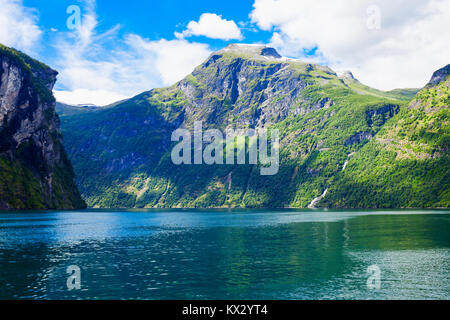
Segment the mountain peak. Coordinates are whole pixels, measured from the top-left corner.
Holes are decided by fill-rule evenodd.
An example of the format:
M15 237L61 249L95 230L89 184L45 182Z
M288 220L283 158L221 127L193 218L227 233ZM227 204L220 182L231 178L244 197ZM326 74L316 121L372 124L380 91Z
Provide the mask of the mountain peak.
M447 64L446 66L434 72L428 84L428 86L433 86L438 84L446 79L450 74L450 64Z
M340 78L351 80L358 81L354 76L351 71L347 70L343 72L340 76Z
M234 44L230 44L223 49L218 52L229 52L245 54L253 56L258 56L278 59L283 57L273 48L265 45L259 44L245 44L238 43Z

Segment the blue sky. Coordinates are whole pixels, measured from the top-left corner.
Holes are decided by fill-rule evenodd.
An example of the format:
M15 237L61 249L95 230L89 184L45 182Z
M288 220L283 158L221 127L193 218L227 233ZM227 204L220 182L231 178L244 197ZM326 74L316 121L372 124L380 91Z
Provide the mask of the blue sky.
M195 0L191 1L171 0L158 1L150 0L146 1L132 0L125 1L113 0L96 0L96 9L99 19L98 31L105 31L120 23L122 33L134 33L153 40L174 38L174 32L184 30L190 21L196 21L204 12L215 13L228 20L249 23L248 29L250 29L250 20L249 15L253 7L253 1L238 0L222 1L211 1ZM68 15L65 8L76 3L83 9L83 1L69 0L23 0L25 6L38 9L40 18L40 26L48 30L52 28L60 30L66 29L66 22ZM269 42L271 36L270 32L259 30L250 31L242 27L242 31L245 35L245 42ZM213 48L219 49L228 43L239 41L234 40L226 41L212 39L200 36L191 38L195 41L200 41L210 44Z
M421 87L428 81L433 71L449 62L450 52L450 0L318 0L185 1L173 0L156 1L144 0L0 0L0 43L17 48L48 64L60 72L55 89L56 99L68 103L92 103L104 105L153 88L172 84L184 77L213 51L235 42L250 43L262 43L275 47L282 55L328 65L336 71L351 70L358 79L371 86L385 90L401 87ZM75 5L80 8L80 20L75 29L68 29L67 20L74 15L66 13L68 7Z

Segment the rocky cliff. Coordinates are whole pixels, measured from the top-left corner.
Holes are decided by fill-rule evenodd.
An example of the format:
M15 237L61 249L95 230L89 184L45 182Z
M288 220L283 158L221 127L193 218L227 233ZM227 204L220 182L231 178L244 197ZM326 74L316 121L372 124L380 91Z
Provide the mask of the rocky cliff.
M85 207L85 205L74 183L74 172L63 147L61 134L59 128L59 119L55 111L55 101L51 91L56 80L57 72L37 61L13 49L0 45L0 209L41 209L45 208L60 209L69 209Z

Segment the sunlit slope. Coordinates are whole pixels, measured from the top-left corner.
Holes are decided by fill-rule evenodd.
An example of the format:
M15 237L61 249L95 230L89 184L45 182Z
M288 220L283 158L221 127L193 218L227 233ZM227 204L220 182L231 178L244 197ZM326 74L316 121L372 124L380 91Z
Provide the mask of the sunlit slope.
M374 138L357 153L351 157L345 171L336 176L336 180L332 184L326 197L320 205L325 206L350 207L450 207L450 160L449 156L450 134L450 125L449 102L450 86L449 65L435 73L430 83L418 93L408 106L402 109L376 134Z

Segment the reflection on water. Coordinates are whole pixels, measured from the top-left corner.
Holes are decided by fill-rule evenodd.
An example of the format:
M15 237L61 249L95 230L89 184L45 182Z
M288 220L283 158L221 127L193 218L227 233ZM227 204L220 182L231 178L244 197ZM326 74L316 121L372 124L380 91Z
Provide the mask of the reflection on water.
M450 299L450 211L305 211L283 210L274 211L254 210L147 210L121 211L87 210L78 212L56 212L0 213L0 299L23 298L62 299L327 299ZM81 269L81 290L68 291L66 267L77 264ZM381 290L368 290L366 268L376 264L381 270Z

